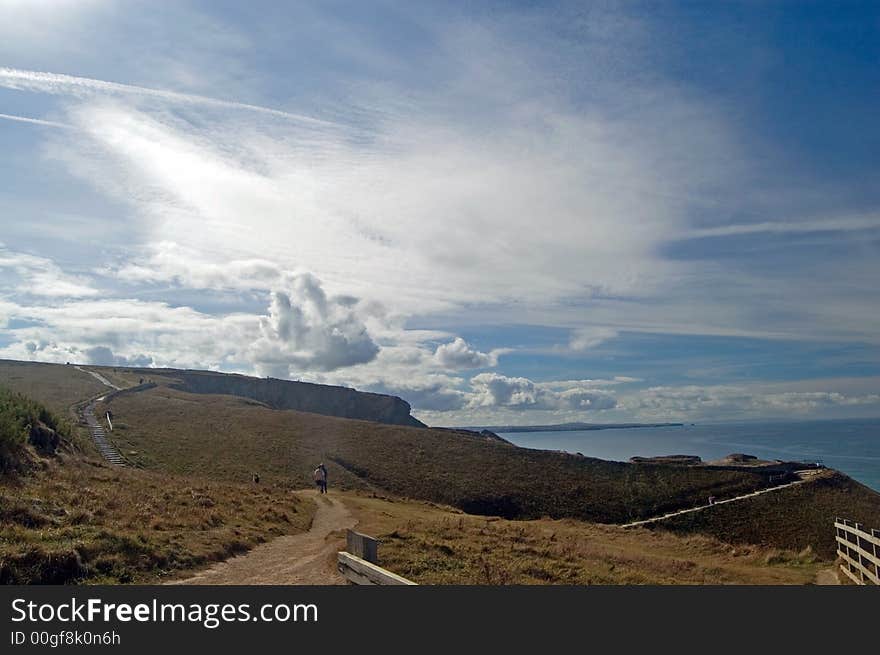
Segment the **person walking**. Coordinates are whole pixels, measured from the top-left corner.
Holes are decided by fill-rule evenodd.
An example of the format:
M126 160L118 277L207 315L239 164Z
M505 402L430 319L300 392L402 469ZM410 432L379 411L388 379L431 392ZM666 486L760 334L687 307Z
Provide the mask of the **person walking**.
M326 494L327 490L327 470L323 463L320 463L314 471L314 478L316 486L318 489L319 493Z

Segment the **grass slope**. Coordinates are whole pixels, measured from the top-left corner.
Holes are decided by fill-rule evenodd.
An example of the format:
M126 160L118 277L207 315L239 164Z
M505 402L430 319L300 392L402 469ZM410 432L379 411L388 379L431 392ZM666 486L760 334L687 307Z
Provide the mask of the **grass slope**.
M755 546L733 547L711 537L678 535L644 530L631 530L570 520L505 521L464 515L452 509L429 504L346 494L345 500L359 520L358 530L378 537L380 565L422 584L774 584L805 584L813 581L818 570L824 566L811 551L796 552Z
M737 502L716 506L710 510L682 515L656 525L660 529L681 533L699 533L711 535L730 543L749 543L796 549L812 546L820 556L833 559L836 552L833 523L835 517L839 516L860 522L869 527L880 528L880 494L838 472L830 472L812 482Z
M64 461L47 462L41 470L16 478L0 476L0 583L105 583L152 582L175 573L222 560L279 535L299 532L309 528L314 504L297 499L287 490L259 485L241 485L194 480L171 475L109 467L98 462L68 458Z
M52 411L62 416L67 416L71 405L108 389L92 376L71 366L7 360L0 360L0 386L5 386L43 404Z
M704 468L640 465L612 462L554 452L529 450L453 431L386 425L297 412L272 410L252 401L226 396L193 395L163 387L119 397L109 403L115 416L113 437L125 453L149 468L226 480L246 481L254 471L271 480L283 480L295 485L310 484L312 468L321 460L329 464L331 484L353 487L378 487L398 495L451 504L472 513L504 516L508 518L571 517L602 522L621 522L703 502L711 494L722 497L739 494L766 485L761 473Z
M70 429L42 404L15 393L0 389L0 584L146 581L229 557L277 535L302 531L310 526L314 503L301 501L282 486L205 481L168 474L113 468L102 462L89 459L69 447Z

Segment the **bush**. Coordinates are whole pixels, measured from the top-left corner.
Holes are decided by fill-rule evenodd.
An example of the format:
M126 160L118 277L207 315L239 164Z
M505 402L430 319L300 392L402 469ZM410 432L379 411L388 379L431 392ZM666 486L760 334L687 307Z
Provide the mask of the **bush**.
M26 445L29 442L43 453L50 454L55 452L62 436L69 436L69 428L44 406L22 395L0 387L0 473L19 470L25 466L27 460Z

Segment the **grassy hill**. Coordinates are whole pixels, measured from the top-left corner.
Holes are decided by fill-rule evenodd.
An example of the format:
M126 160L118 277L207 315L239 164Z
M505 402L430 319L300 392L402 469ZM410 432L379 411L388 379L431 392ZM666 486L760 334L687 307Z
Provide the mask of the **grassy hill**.
M657 524L658 529L682 533L698 533L711 535L729 543L751 543L799 550L811 545L821 557L834 558L836 551L833 524L834 518L838 516L854 520L880 530L880 494L838 472L830 472L810 483L793 487L741 501L717 506L708 511L685 514Z
M724 497L766 486L766 474L723 469L625 464L555 452L524 449L465 432L377 424L292 411L273 410L255 402L227 396L194 395L161 386L153 389L112 399L110 406L115 416L113 438L127 455L150 469L242 482L256 471L264 478L303 486L311 484L311 471L320 460L329 465L331 484L355 488L379 488L403 496L425 499L452 505L472 513L504 516L508 518L571 517L600 522L619 522L705 502L709 494Z
M5 360L0 360L0 385L11 389L43 404L51 411L61 416L66 416L71 405L108 389L89 374L79 370L74 366Z
M113 468L98 459L91 459L70 447L70 427L40 403L5 389L0 389L0 584L153 581L159 577L226 558L277 535L301 531L309 527L314 505L298 500L286 487L197 480L163 473Z
M110 400L116 427L111 436L128 457L144 467L143 471L112 469L69 448L52 458L25 446L33 465L27 475L0 474L0 580L143 580L217 559L285 531L302 530L312 509L293 502L289 490L311 485L311 471L319 460L329 465L331 486L431 501L474 513L520 519L569 518L615 524L703 503L710 494L722 498L765 486L767 471L723 467L617 463L554 452L523 449L470 432L388 425L273 408L255 400L227 395L194 394L171 388L173 376L149 376L134 370L105 368L100 372L119 386L136 385L143 377L152 377L160 386ZM812 483L664 521L658 532L673 531L688 539L701 535L735 544L756 544L798 552L810 545L821 557L833 557L832 519L838 514L880 528L880 495L835 472ZM57 417L81 400L107 390L91 376L70 366L0 362L0 380L20 391L32 390ZM431 542L434 526L426 524L415 545ZM267 506L297 507L276 515L264 513ZM481 558L476 550L460 554L473 564ZM264 479L259 489L249 482L254 471ZM56 561L73 561L77 566L54 570ZM207 493L206 511L192 504ZM155 516L155 526L144 526L143 515ZM62 441L76 438L76 429L62 433ZM488 539L478 549L498 545ZM139 513L128 512L143 499Z

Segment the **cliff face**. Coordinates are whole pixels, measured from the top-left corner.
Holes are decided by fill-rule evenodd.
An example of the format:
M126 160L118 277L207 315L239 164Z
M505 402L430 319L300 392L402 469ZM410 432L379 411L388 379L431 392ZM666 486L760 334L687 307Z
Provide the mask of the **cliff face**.
M407 402L397 397L357 391L349 388L273 379L256 378L239 375L191 371L169 371L168 376L180 381L171 387L192 393L233 395L253 399L276 409L286 409L398 425L425 427L422 423L410 415L411 407Z

